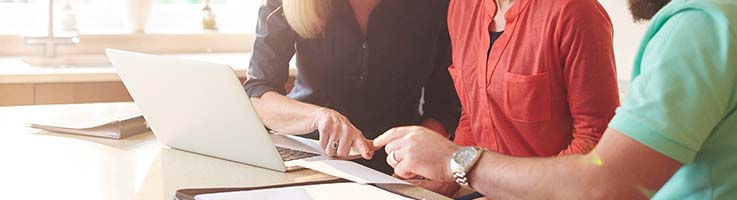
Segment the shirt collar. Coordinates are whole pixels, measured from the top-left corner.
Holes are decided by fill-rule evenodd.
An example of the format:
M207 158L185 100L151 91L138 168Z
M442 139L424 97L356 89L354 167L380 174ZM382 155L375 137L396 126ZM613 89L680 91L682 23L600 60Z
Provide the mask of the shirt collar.
M516 0L516 1L512 6L505 14L505 20L510 21L514 20L518 16L528 7L531 0ZM485 6L490 12L488 13L496 13L497 9L496 1L494 0L487 0L486 6Z

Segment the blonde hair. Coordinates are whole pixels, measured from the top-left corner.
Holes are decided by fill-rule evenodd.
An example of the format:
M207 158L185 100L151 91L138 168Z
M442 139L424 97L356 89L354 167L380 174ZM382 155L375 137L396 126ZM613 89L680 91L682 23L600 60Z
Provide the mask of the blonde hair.
M282 0L283 11L288 23L297 34L303 38L313 38L324 34L326 24L331 12L331 0Z

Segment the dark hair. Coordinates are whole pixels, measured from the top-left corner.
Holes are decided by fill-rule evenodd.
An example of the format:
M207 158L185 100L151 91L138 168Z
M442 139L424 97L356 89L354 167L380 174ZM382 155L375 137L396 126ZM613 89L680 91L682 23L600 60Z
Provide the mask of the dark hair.
M666 5L672 1L670 0L628 0L629 9L632 15L635 22L638 22L650 20L658 11Z

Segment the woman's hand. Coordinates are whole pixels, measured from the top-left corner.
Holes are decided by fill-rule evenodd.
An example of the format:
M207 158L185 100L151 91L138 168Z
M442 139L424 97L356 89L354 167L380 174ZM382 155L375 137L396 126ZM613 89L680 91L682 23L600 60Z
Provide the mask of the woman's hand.
M359 130L344 116L338 112L327 108L319 108L315 113L313 126L319 131L320 137L320 145L328 155L336 157L348 157L350 154L351 147L355 147L361 154L363 158L368 160L372 158L373 154L373 142L365 138L360 130Z

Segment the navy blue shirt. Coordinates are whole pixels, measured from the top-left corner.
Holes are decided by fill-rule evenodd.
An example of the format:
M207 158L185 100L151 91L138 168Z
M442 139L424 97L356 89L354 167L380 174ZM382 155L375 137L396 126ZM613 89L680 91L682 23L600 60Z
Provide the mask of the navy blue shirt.
M300 101L333 109L348 117L355 126L362 131L367 138L372 139L392 127L419 124L423 118L433 118L439 120L451 134L455 131L460 114L460 104L447 69L451 61L451 51L446 19L449 0L384 0L371 12L366 35L361 31L348 0L333 0L333 14L327 23L324 36L311 39L300 38L288 25L281 8L281 0L269 0L260 8L256 39L249 71L250 78L243 84L249 96L258 97L269 91L275 91ZM283 86L288 79L289 60L296 54L298 72L294 88L287 95Z

